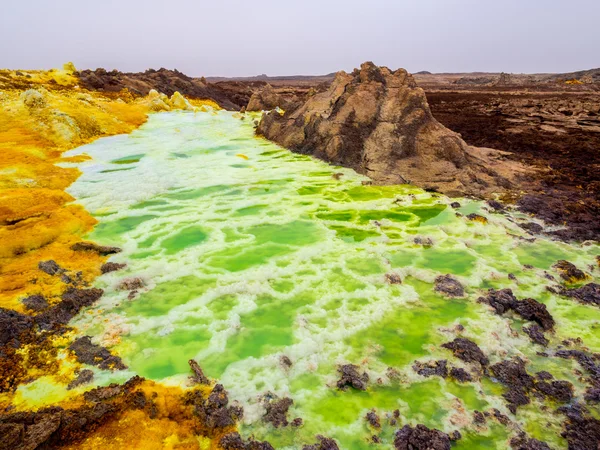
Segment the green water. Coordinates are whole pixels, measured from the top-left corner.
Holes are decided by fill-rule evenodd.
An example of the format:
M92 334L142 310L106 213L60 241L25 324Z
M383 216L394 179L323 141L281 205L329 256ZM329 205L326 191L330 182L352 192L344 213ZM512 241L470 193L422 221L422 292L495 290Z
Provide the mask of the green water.
M419 377L411 368L415 360L448 359L453 366L465 366L439 345L456 338L456 324L466 327L462 335L477 342L493 363L516 354L532 362L532 371L546 369L563 379L575 379L572 361L538 358L538 350L520 330L524 322L515 317L498 317L475 300L489 287L509 287L520 297L532 297L544 302L557 321L556 334L549 336L553 346L566 337L582 337L589 348L600 352L600 310L551 295L544 289L553 283L542 276L557 259L565 258L585 269L599 252L597 246L572 246L538 238L533 244L519 238L524 232L505 216L490 213L478 202L462 199L458 211L448 206L453 200L409 186L369 186L354 172L289 152L254 136L250 119L243 122L229 113L157 113L143 126L129 135L104 138L71 153L87 153L93 158L78 166L84 173L68 191L101 222L88 238L124 249L111 260L128 263L128 269L104 275L97 283L107 292L96 307L101 317L85 313L75 321L81 333L92 334L97 342L108 344L116 332L122 337L111 350L119 353L132 372L158 381L185 382L190 357L196 359L208 375L219 380L246 409L242 432L271 441L276 448L299 448L320 433L337 439L343 449L368 448L372 433L363 417L373 407L382 417L380 436L389 447L395 430L384 417L399 409L399 425L420 423L449 432L458 428L464 437L455 448L505 448L512 432L501 426L475 431L471 422L472 411L497 407L531 433L562 449L566 443L539 425L541 402L514 417L507 410L501 397L503 388L488 379L463 385L447 379ZM259 420L264 412L259 398L269 392L295 400L288 418L303 417L304 426L277 430ZM368 392L336 390L337 364L356 363L371 376ZM448 299L432 290L435 277L450 273L466 286L466 298ZM124 277L141 277L147 284L133 300L115 288ZM463 216L474 211L490 219L486 225L469 221ZM391 286L386 280L387 273L399 274L404 283ZM433 246L416 245L415 237L432 238ZM289 369L279 364L283 354L294 363ZM128 164L127 170L114 171L114 164ZM508 273L516 275L518 283L509 280ZM581 398L583 385L575 393Z

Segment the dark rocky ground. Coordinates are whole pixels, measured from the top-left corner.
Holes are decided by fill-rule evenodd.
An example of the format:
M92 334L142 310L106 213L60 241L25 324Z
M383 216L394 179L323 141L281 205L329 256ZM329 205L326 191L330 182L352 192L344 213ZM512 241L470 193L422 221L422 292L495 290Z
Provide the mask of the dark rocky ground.
M447 127L461 134L467 143L476 146L493 148L510 152L510 158L544 169L540 180L541 188L540 192L523 196L518 202L522 210L557 225L567 224L569 228L556 233L561 238L581 240L600 238L600 137L600 93L587 91L549 92L531 92L515 88L501 92L487 92L482 87L482 91L468 90L432 90L426 93L433 115Z

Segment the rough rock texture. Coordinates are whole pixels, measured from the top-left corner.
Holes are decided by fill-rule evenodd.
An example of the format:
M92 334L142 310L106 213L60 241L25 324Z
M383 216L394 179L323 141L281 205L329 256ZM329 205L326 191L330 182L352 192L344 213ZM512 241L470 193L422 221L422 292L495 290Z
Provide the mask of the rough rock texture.
M217 384L207 398L201 391L195 391L187 392L185 396L185 403L192 406L194 410L194 414L199 418L201 422L211 429L221 429L233 426L243 415L243 409L236 405L228 406L229 401L227 392L221 384Z
M441 431L434 429L430 429L420 424L413 428L407 424L401 429L396 432L394 440L394 448L397 450L450 450L451 446L449 436Z
M188 362L194 375L190 376L190 380L196 384L205 385L210 385L210 381L205 375L203 371L199 365L195 360L191 359Z
M349 386L359 390L366 390L369 379L368 373L364 372L361 375L359 372L359 367L351 364L339 366L337 370L341 375L340 379L337 382L337 387L342 390L346 390Z
M591 305L600 306L600 285L596 283L589 283L579 288L571 289L560 288L560 294L569 297L574 298L582 303Z
M82 385L90 383L94 378L94 372L88 369L84 369L80 371L75 379L71 381L67 387L68 391Z
M54 329L68 323L70 319L76 315L81 309L94 303L103 295L103 290L95 288L89 289L82 289L70 288L61 296L61 302L40 314L35 317L35 321L41 329L46 330Z
M371 177L376 183L387 184L411 183L428 189L451 194L468 194L480 196L486 193L503 191L511 185L509 180L517 170L512 164L509 170L506 163L498 160L498 152L471 148L455 133L442 126L431 114L424 91L417 86L412 76L403 69L393 71L367 62L351 74L339 72L328 90L310 97L305 103L294 110L289 110L282 116L277 113L264 114L256 132L294 151L312 154L319 158L352 168Z
M275 428L284 427L288 425L289 423L287 419L288 410L293 403L293 399L286 397L279 399L274 399L270 401L266 405L266 413L263 417L263 420L268 423L271 423Z
M517 300L510 289L505 289L499 290L489 289L487 297L478 298L480 302L488 304L493 307L496 313L500 315L511 310L525 319L536 322L546 331L551 330L555 324L554 320L548 311L545 305L533 299L529 298L522 300Z
M560 272L561 278L568 282L576 282L585 280L588 276L583 271L579 269L573 264L568 261L564 260L560 260L552 266Z
M5 448L13 450L24 450L60 448L77 442L115 416L121 411L128 409L143 409L146 405L144 393L136 389L143 380L139 377L134 377L122 385L113 384L109 386L95 389L86 393L85 397L88 404L74 409L64 409L60 407L50 407L41 409L35 412L0 413L0 448Z
M465 338L457 338L451 342L443 344L442 347L451 350L456 357L468 363L476 362L484 366L485 366L490 362L483 352L478 346L477 344L470 340Z
M421 362L417 361L412 367L414 371L420 375L425 377L436 376L440 376L444 378L448 377L448 369L446 360L440 360L436 361L432 360L433 361Z
M464 288L460 282L450 275L442 275L444 276L439 276L435 279L435 283L434 290L443 294L450 297L464 297Z
M317 435L317 443L310 445L306 445L302 447L302 450L340 450L335 440L325 437L321 435Z
M97 253L104 256L107 255L118 253L122 251L119 247L102 246L98 245L92 242L87 242L83 241L73 244L71 247L72 250L77 251L89 251Z
M279 94L277 94L271 85L267 84L264 88L253 93L246 108L246 111L256 111L271 110L277 107L284 109L289 105Z
M118 92L125 88L136 95L147 95L152 88L171 97L176 91L189 98L206 99L213 100L225 109L238 110L246 104L237 103L227 92L215 85L202 80L189 77L179 71L162 68L158 70L150 69L144 72L136 73L124 73L116 70L108 71L102 68L94 70L84 70L78 73L81 86L87 89L108 92Z
M522 433L510 440L510 445L513 450L551 450L549 446L546 443L533 438L529 438L525 433Z
M537 324L533 324L528 327L523 327L523 331L527 334L532 342L541 345L545 347L548 345L549 341L544 335L543 329Z
M219 442L221 447L225 450L275 450L268 442L253 441L252 439L247 442L244 442L238 432L232 432L223 436Z
M113 355L105 348L92 343L90 336L84 336L77 339L71 344L69 348L75 355L79 362L91 365L95 365L104 370L124 370L128 368L122 361L120 357Z
M34 326L34 322L31 317L9 309L0 308L0 347L10 343L16 348L19 347L20 342L18 341L26 334L31 333Z
M33 312L41 312L49 307L48 303L44 296L40 295L33 295L23 299L22 302L25 308Z
M104 274L120 270L126 267L127 266L125 263L121 263L109 262L107 263L106 263L101 266L101 270L102 274Z

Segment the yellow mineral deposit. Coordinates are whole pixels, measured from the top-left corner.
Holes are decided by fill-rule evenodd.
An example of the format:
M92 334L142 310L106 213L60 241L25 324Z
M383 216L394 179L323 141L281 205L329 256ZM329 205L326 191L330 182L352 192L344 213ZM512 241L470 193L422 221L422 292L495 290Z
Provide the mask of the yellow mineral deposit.
M81 206L72 204L74 198L64 191L80 174L79 169L60 167L61 163L84 161L87 156L63 157L63 152L88 143L100 137L131 132L145 122L149 112L177 110L202 111L216 110L220 107L212 101L188 100L177 92L170 97L153 90L145 97L135 98L126 90L114 94L85 91L77 85L76 69L71 62L58 69L43 71L0 71L0 219L0 307L25 312L21 300L28 295L42 294L51 305L57 303L64 289L64 282L37 269L40 261L53 260L68 271L81 272L83 281L90 283L100 274L100 267L107 258L91 251L75 251L70 248L98 222ZM0 364L0 378L9 390L25 380L36 380L13 391L0 394L0 407L11 405L19 409L37 408L45 404L59 402L66 408L82 404L81 391L66 391L66 386L80 366L67 349L71 336L50 338L34 349L26 344L6 357L6 364L14 364L10 371ZM182 405L182 388L161 386L148 381L141 386L156 403L158 419L150 422L143 411L132 411L96 430L81 448L105 448L107 442L120 442L140 448L173 448L184 449L213 448L210 439L198 438L190 408Z

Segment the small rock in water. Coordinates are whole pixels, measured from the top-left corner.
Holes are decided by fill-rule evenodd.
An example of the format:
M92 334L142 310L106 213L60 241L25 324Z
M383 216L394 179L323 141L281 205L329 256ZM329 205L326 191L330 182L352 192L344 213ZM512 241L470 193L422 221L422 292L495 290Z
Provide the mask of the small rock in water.
M450 297L464 297L464 288L461 283L450 275L440 275L435 280L435 285L434 290Z
M373 411L369 411L366 415L365 417L368 423L374 428L381 428L381 425L379 416Z
M409 425L406 425L401 429L396 432L394 440L394 448L397 450L451 450L450 438L448 435L436 429L430 429L420 424L413 428Z
M83 336L72 343L69 348L75 355L78 361L82 363L98 366L100 368L106 370L124 370L128 368L122 361L120 357L113 355L105 348L92 343L90 336Z
M488 223L488 219L485 217L475 213L470 213L472 214L467 215L467 217L470 221L474 221L479 222L483 224L487 224Z
M125 279L120 282L117 287L117 289L122 290L126 290L131 291L139 289L145 286L145 285L144 281L140 278L136 277L135 278L131 278Z
M279 399L274 399L267 402L265 407L266 409L266 413L263 417L263 420L268 423L271 423L275 428L284 427L288 425L289 423L287 419L288 410L293 403L293 399L286 397Z
M93 371L88 369L81 370L76 378L67 385L67 390L71 390L79 386L90 383L92 380L93 382L94 375Z
M452 367L450 371L450 377L454 378L456 381L463 382L469 382L474 381L472 377L465 369L461 368Z
M573 283L573 282L582 281L588 278L588 275L578 268L573 264L565 260L560 260L552 266L559 271L561 276L565 281Z
M451 350L456 357L468 363L476 362L485 367L489 362L489 360L475 342L465 338L456 338L451 342L443 344L442 347Z
M531 326L527 327L523 327L523 331L529 336L532 342L541 345L545 347L548 345L549 341L545 336L542 328L536 324L532 324Z
M127 265L123 263L107 262L101 266L101 270L102 274L104 274L120 270L126 267Z
M402 284L402 281L401 276L395 273L386 273L385 276L386 281L390 284Z
M543 231L543 227L539 224L534 222L527 222L529 223L519 224L520 227L533 234L538 234L542 232Z
M105 256L107 255L121 252L121 249L117 247L101 246L91 242L86 242L82 241L74 244L70 247L74 251L89 251L94 252L100 255Z
M425 377L436 376L440 376L444 378L448 377L447 360L432 360L431 361L423 362L416 361L412 367L414 371L420 375Z
M280 357L280 361L281 365L285 368L289 368L292 366L292 362L289 357L288 357L285 355L281 355Z
M427 237L421 237L419 236L414 238L414 243L418 245L421 245L425 247L429 247L433 246L433 242L431 238Z
M505 209L503 205L499 202L495 200L488 200L487 203L493 210L497 212L502 211Z
M361 375L359 372L359 367L355 365L351 364L346 364L338 367L337 371L341 374L341 378L337 382L337 387L342 390L346 390L349 386L359 390L365 391L367 387L367 383L369 380L369 375L364 371Z
M302 446L302 450L339 450L339 448L336 441L330 438L325 437L321 435L317 435L318 442L315 444Z
M449 205L453 208L456 209L461 207L461 204L458 202L453 202Z
M198 363L194 359L190 359L188 362L192 371L194 374L190 378L194 383L204 385L209 385L210 381L204 374Z

